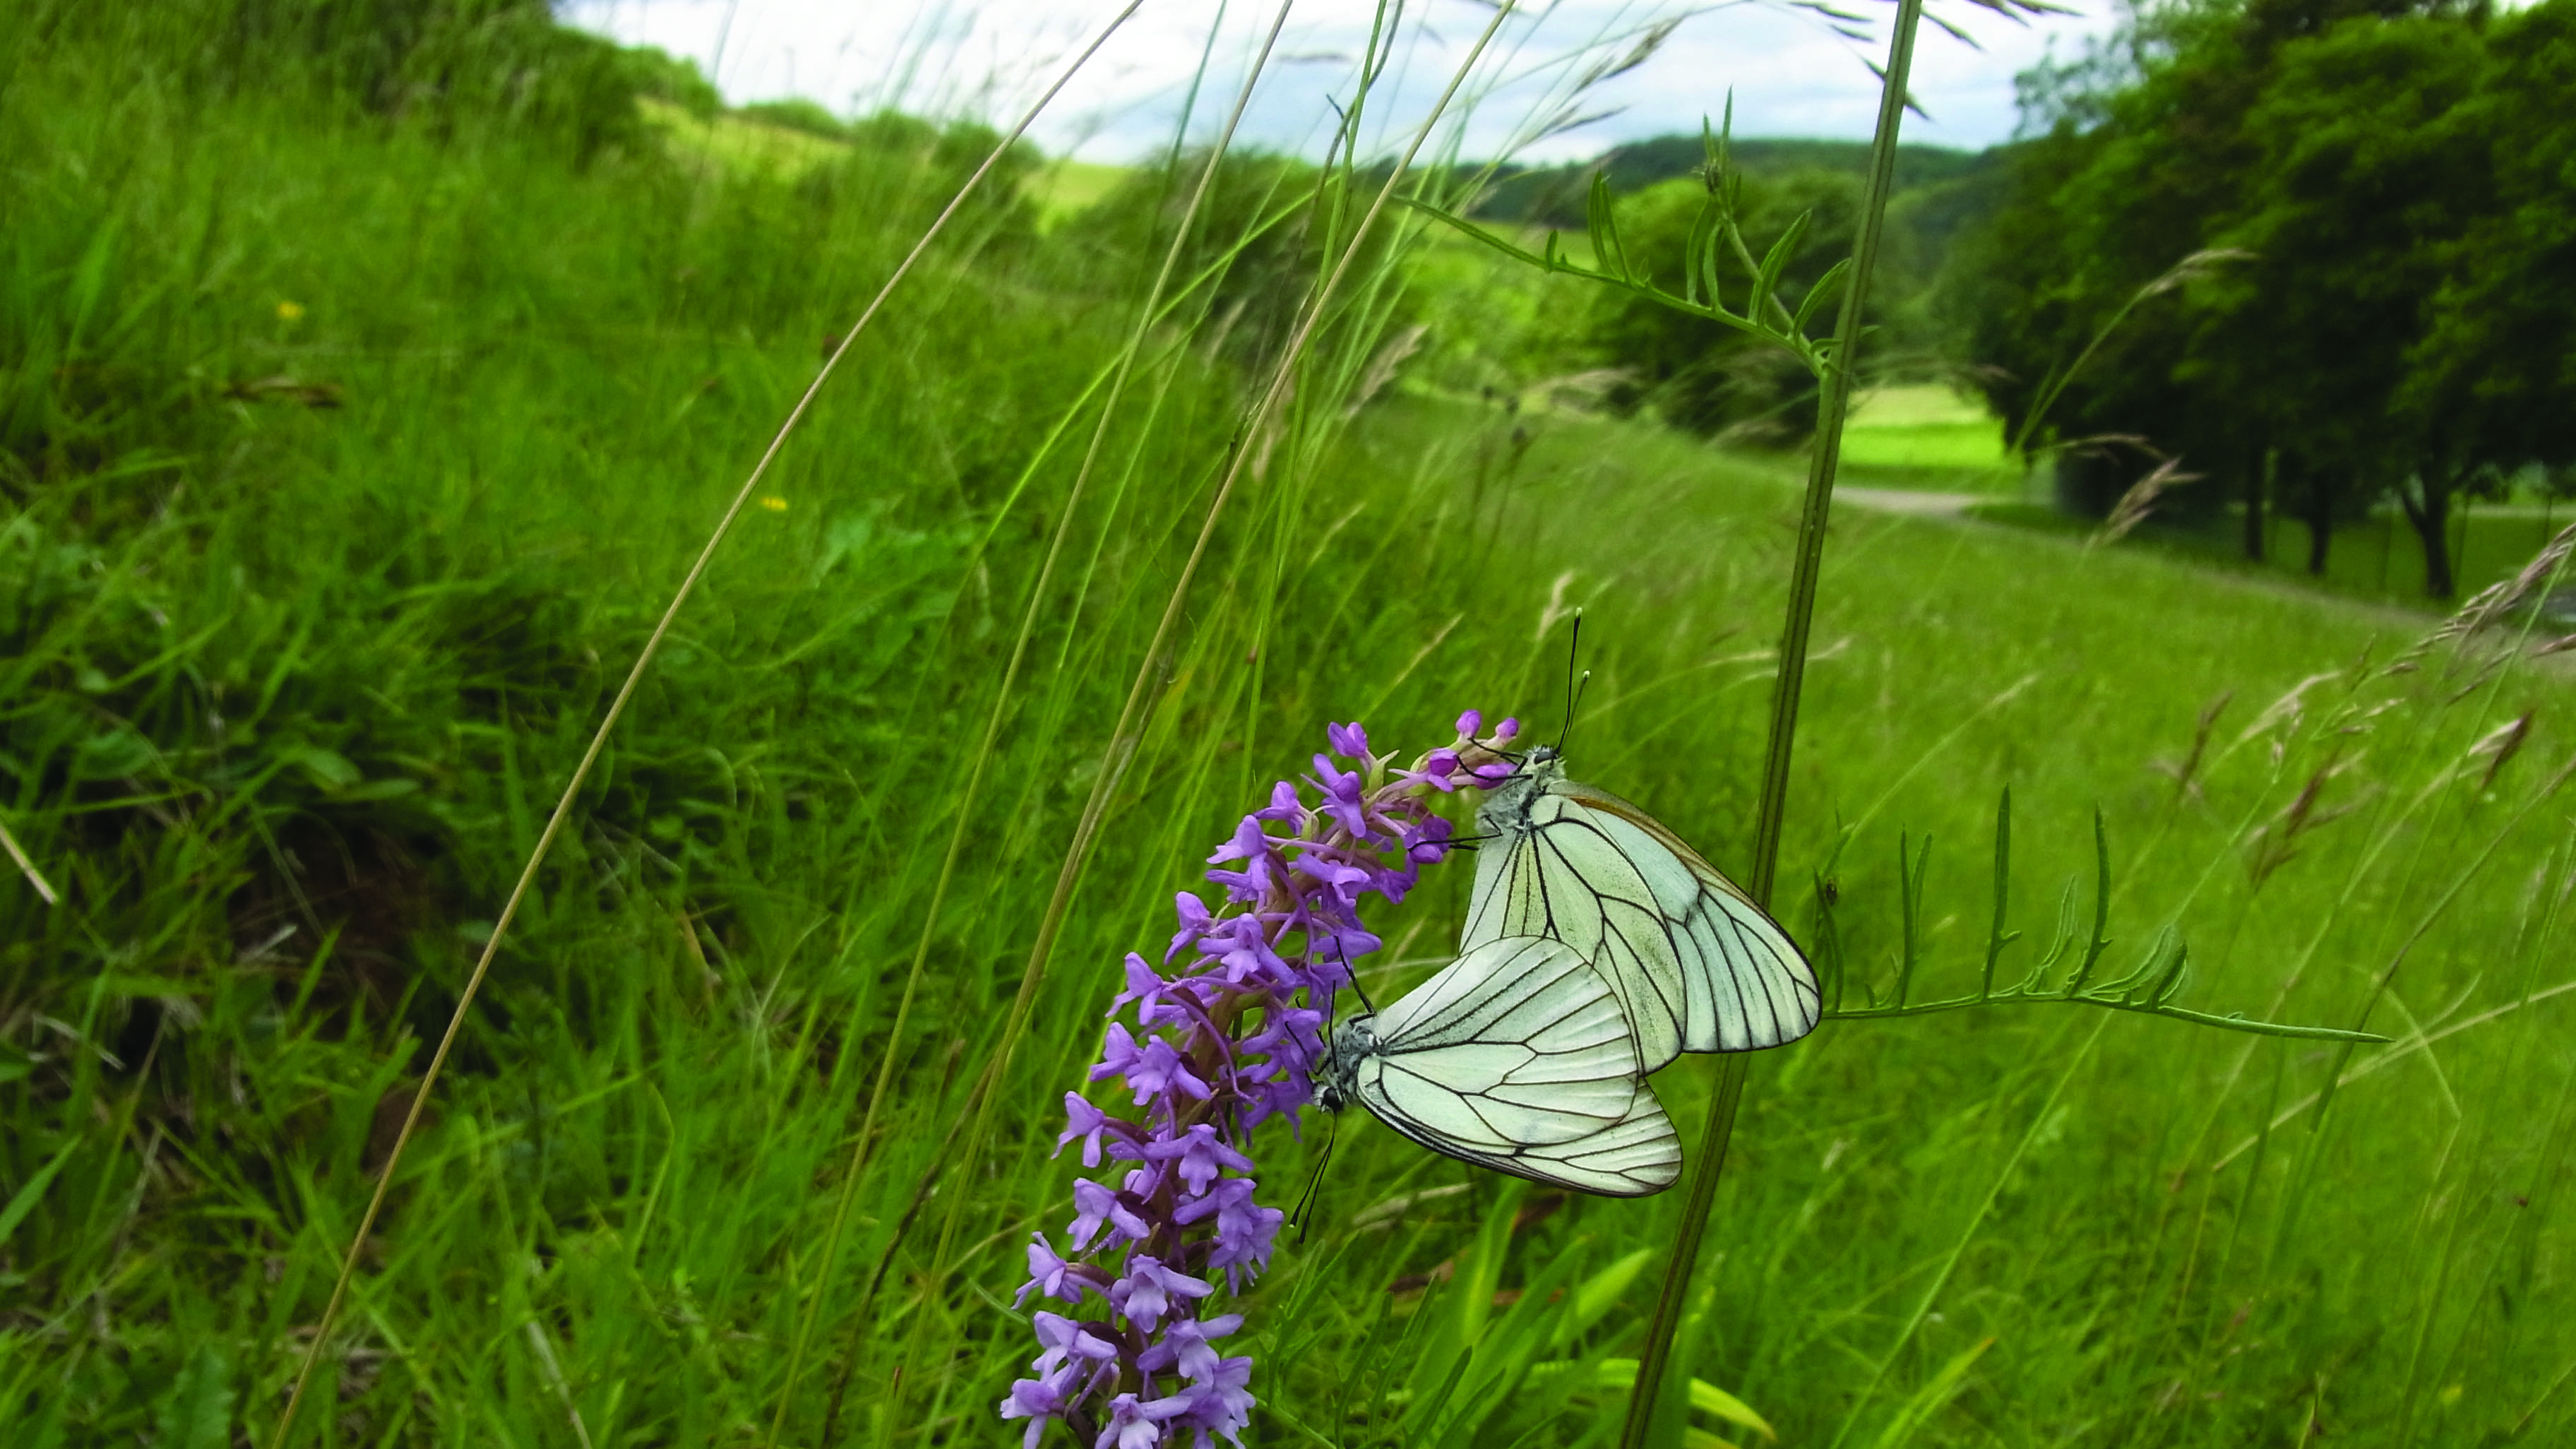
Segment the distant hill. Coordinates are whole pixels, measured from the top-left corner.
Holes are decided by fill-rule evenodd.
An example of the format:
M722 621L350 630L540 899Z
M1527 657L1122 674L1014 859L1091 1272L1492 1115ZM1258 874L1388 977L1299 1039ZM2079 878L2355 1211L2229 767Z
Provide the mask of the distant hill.
M1476 213L1483 217L1532 225L1579 228L1585 225L1585 202L1594 173L1606 175L1614 192L1625 193L1696 172L1703 163L1703 140L1697 133L1663 136L1617 146L1593 161L1534 168L1506 167ZM1733 161L1747 172L1759 174L1808 170L1865 173L1870 149L1866 142L1792 138L1737 138L1730 146ZM1995 166L1999 151L1974 152L1932 145L1900 145L1894 180L1897 193L1974 176Z
M1973 151L1915 143L1899 147L1887 214L1885 244L1872 290L1886 327L1882 344L1900 354L1926 359L1957 352L1944 295L1954 241L1998 209L2009 192L2014 145ZM1487 221L1581 233L1587 226L1586 201L1594 176L1605 176L1614 195L1624 197L1697 174L1704 162L1703 138L1694 131L1620 145L1587 162L1502 170L1472 211ZM1731 142L1730 156L1740 171L1755 182L1807 178L1788 185L1802 194L1817 194L1815 173L1857 179L1867 172L1870 147L1864 142L1795 138L1743 138Z

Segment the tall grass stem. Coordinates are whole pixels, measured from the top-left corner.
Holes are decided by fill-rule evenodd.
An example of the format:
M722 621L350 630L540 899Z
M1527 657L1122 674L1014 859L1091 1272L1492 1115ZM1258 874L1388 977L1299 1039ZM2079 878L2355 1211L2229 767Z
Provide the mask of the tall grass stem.
M815 1291L801 1318L766 1444L777 1445L836 1261L857 1186L867 1166L870 1147L921 983L940 916L967 839L974 811L1063 548L1163 298L1185 254L1194 225L1295 0L1284 0L1243 82L1220 135L1210 151L1113 374L1082 463L1072 481L1035 580L956 808L955 817L898 1003L828 1229Z
M983 160L894 270L823 364L778 429L684 575L589 742L520 873L464 987L387 1156L360 1223L344 1255L332 1291L303 1358L271 1442L273 1449L282 1449L350 1285L361 1250L381 1212L404 1153L494 958L613 730L680 613L746 505L834 370L914 267L995 167L1071 79L1144 2L1131 0L1072 61Z
M1773 897L1800 696L1831 501L1863 321L1864 305L1883 231L1922 0L1900 0L1876 125L1861 223L1824 378L1810 470L1797 539L1769 727L1749 884L1752 896L1767 909ZM1644 1449L1739 1108L1748 1061L1742 1053L1723 1057L1685 1206L1639 1367L1621 1439L1622 1449Z
M1259 449L1266 425L1287 394L1301 357L1327 312L1338 286L1360 255L1369 232L1497 31L1516 9L1516 0L1504 0L1457 68L1307 306L1270 379L1234 441L1232 456L1203 517L1202 525L1142 655L1066 853L1003 1028L976 1081L971 1125L952 1161L960 1171L975 1172L989 1134L997 1084L1026 1026L1028 1013L1110 799L1141 736L1145 702L1164 649L1179 620L1192 583L1235 486ZM945 1281L950 1253L973 1193L953 1192L933 1256L933 1292Z

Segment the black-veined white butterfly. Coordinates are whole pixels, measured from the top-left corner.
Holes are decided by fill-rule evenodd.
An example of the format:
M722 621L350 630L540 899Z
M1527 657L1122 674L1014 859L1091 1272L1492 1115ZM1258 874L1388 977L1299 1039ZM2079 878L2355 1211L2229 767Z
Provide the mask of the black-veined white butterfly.
M1634 1031L1642 1073L1658 1070L1681 1052L1743 1051L1777 1046L1805 1035L1819 1020L1821 998L1814 972L1792 940L1754 901L1652 817L1628 801L1566 778L1557 749L1535 748L1515 773L1491 786L1476 818L1482 846L1461 947L1461 964L1486 943L1537 936L1564 941L1608 982Z
M1671 1121L1644 1081L1629 1019L1607 981L1564 941L1539 937L1491 939L1467 951L1415 990L1381 1011L1336 1023L1322 1104L1333 1112L1356 1100L1396 1131L1433 1151L1532 1180L1613 1196L1642 1196L1670 1186L1678 1176L1682 1154Z

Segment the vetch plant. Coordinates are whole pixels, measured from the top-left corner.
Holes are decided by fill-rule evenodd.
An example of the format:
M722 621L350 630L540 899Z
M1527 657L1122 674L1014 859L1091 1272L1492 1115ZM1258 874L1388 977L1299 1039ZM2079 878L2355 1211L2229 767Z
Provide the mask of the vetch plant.
M1284 1214L1257 1201L1252 1129L1275 1117L1296 1131L1311 1100L1335 993L1353 982L1352 963L1381 946L1359 914L1369 896L1397 904L1450 849L1451 823L1428 808L1431 795L1502 779L1518 723L1507 718L1483 738L1481 713L1460 716L1456 740L1400 770L1372 750L1360 724L1333 725L1304 785L1283 780L1208 858L1207 879L1224 892L1215 910L1193 891L1176 896L1177 928L1159 966L1131 952L1091 1083L1116 1082L1137 1115L1117 1115L1071 1090L1059 1149L1079 1142L1084 1165L1101 1175L1076 1181L1063 1254L1048 1233L1033 1234L1020 1304L1037 1295L1074 1307L1073 1317L1041 1309L1032 1319L1043 1351L999 1406L1004 1419L1025 1419L1031 1449L1055 1419L1106 1449L1140 1449L1187 1430L1234 1439L1250 1419L1252 1359L1222 1354L1215 1344L1242 1328L1243 1314L1209 1310L1244 1291L1267 1264Z

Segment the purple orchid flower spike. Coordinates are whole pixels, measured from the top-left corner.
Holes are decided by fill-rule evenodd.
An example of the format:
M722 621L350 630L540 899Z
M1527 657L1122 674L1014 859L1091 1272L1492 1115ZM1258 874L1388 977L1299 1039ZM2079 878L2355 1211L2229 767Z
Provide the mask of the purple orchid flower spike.
M1213 905L1190 891L1176 897L1177 930L1159 968L1138 953L1125 956L1100 1059L1088 1074L1106 1104L1069 1092L1058 1152L1077 1143L1088 1176L1075 1181L1064 1256L1045 1232L1032 1235L1019 1302L1049 1298L1073 1306L1074 1318L1037 1310L1032 1319L1042 1352L998 1407L1002 1419L1025 1420L1028 1447L1059 1419L1095 1449L1147 1449L1183 1442L1239 1441L1256 1403L1249 1355L1222 1356L1212 1343L1241 1329L1244 1315L1214 1307L1243 1293L1267 1266L1284 1213L1257 1200L1253 1128L1278 1116L1295 1132L1312 1100L1334 993L1381 943L1359 916L1372 897L1396 903L1452 848L1452 825L1428 807L1432 797L1508 776L1514 720L1484 735L1482 713L1462 714L1457 738L1401 770L1373 752L1361 724L1331 724L1307 794L1285 780L1208 856L1204 878L1222 892Z

